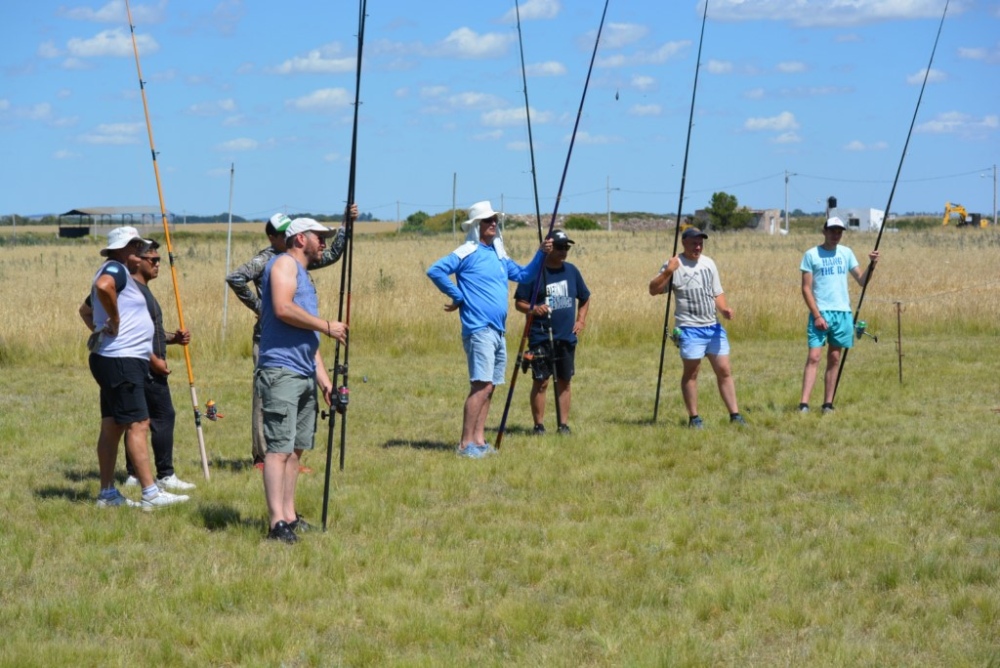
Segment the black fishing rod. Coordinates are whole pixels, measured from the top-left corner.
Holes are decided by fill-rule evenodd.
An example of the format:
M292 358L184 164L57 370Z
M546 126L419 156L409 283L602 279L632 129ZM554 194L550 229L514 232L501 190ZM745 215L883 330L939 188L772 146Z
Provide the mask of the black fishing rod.
M703 15L692 94L683 164L678 207L672 253L671 258L677 255L680 234L683 203L690 144L693 124L693 118L705 27L707 18L708 0L705 0ZM673 274L666 287L667 297L659 362L659 367L652 421L656 422L661 391L666 345L670 331L669 320L672 292Z
M348 190L344 217L345 239L344 260L341 266L341 277L338 312L338 321L347 324L343 349L343 363L340 362L341 345L338 340L335 349L335 358L331 376L333 389L330 409L325 415L328 419L327 453L325 471L322 520L323 531L327 530L328 509L336 414L341 414L339 444L339 467L342 472L345 466L347 413L349 401L349 358L351 283L353 264L353 242L354 220L351 211L355 201L356 172L362 60L367 0L360 0L357 45L355 94Z
M578 129L601 35L606 16L609 0L605 0L603 11L596 37L590 62L564 166L547 234L551 234L555 224L563 190ZM532 312L544 270L544 262L533 284L531 295L529 311L525 329L518 350L523 352L532 320ZM518 371L518 365L513 369L511 385L505 407L498 430L495 448L500 449L510 408L512 394ZM538 206L536 192L536 207ZM525 96L527 100L526 85Z
M903 165L931 69L938 44L945 20L950 0L946 0L929 60L924 76L922 85L914 111L886 206L884 210L883 224L880 226L875 245L873 250L878 250L885 227L885 223L889 218L893 198ZM853 319L853 324L856 329L867 288L875 271L876 264L869 261L857 306ZM843 348L831 403L835 400L841 377L850 348Z
M125 4L137 70L156 184L165 239L178 315L179 329L185 329L184 318L173 249L163 191L158 168L157 158L145 89L133 23L128 0ZM185 360L196 431L198 441L203 474L207 481L210 477L206 448L204 439L191 359L190 344L182 346Z
M518 0L515 0L515 4L521 67L525 105L531 167L536 218L536 226L540 245L543 241L542 224L540 209L530 116L525 62ZM524 331L520 342L504 407L504 415L508 415L518 377L518 368L526 373L528 367L524 366L525 358L525 349L534 316L533 311L529 310L526 318ZM558 390L555 390L557 419L561 424L561 415L558 405ZM533 310L535 303L535 297L531 296L530 303ZM553 363L551 372L555 373L555 367ZM549 327L551 341L551 326L550 329ZM542 270L544 272L544 264Z

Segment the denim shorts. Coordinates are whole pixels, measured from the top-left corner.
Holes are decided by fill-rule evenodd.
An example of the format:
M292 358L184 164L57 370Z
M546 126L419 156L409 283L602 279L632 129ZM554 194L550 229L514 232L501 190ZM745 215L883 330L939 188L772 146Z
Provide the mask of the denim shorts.
M810 313L807 329L809 348L819 348L828 343L833 347L846 348L852 348L854 341L854 327L852 313L847 311L821 311L821 315L828 325L827 331L823 332L816 329L813 317Z
M468 337L463 337L463 346L467 356L470 382L491 382L494 386L503 384L506 370L506 342L503 334L488 327L474 332Z
M291 454L295 450L311 450L314 446L318 407L315 378L301 375L283 368L259 368L255 374L255 388L261 397L263 412L263 431L267 453Z
M681 327L680 355L682 359L689 360L702 359L706 354L717 355L729 355L730 349L726 330L718 323L712 326L702 327Z

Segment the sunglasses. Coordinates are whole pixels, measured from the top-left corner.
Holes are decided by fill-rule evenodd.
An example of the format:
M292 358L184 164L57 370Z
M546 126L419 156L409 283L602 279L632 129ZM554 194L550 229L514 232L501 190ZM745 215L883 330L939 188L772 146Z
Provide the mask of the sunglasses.
M571 248L567 245L553 245L553 250L568 252Z
M153 265L156 265L160 263L161 258L159 257L141 257L138 259L148 262Z

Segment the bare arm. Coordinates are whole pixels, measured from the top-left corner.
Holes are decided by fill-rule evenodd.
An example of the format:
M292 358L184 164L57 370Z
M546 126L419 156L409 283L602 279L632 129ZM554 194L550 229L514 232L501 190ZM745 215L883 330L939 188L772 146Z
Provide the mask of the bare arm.
M317 349L315 356L315 364L316 370L315 375L317 383L322 393L324 400L329 407L332 403L332 395L333 387L327 371L324 365L319 349Z
M589 298L588 300L581 303L578 309L576 320L573 327L573 333L578 334L586 327L586 319L589 312L590 300Z
M650 281L649 286L649 295L654 296L662 294L666 291L673 274L680 265L680 261L678 256L673 256L666 264L665 268Z
M95 281L95 292L97 297L109 317L104 328L110 335L117 335L120 320L120 316L117 306L117 293L115 285L115 279L110 275L104 274Z
M728 306L724 292L715 297L715 303L718 310L727 320L732 320L734 314L734 310Z
M324 333L346 345L347 326L339 322L324 320L310 314L293 302L297 284L297 263L290 255L281 255L272 266L270 278L271 295L275 316L286 324L299 328Z
M817 330L821 331L825 331L828 327L818 308L812 288L813 284L813 276L812 272L802 271L802 277L801 292L806 305L813 318Z
M515 300L515 306L516 310L526 315L531 311L533 312L535 317L543 317L549 313L548 306L543 302L537 303L534 308L533 311L529 302L522 300Z
M94 312L92 306L85 300L81 305L78 311L81 318L89 330L93 332L95 328L93 317Z
M869 259L870 263L863 274L858 265L851 270L851 274L860 286L865 287L870 279L875 266L878 262L879 256L879 250L874 250L869 253Z

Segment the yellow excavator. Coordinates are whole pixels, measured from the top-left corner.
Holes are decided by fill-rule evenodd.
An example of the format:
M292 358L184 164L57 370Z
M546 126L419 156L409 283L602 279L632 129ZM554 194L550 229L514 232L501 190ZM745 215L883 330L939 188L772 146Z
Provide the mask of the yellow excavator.
M969 214L961 204L946 202L943 220L943 226L948 226L952 214L958 214L960 217L957 227L970 226L986 228L989 222L988 219L983 219L981 215L977 213Z

